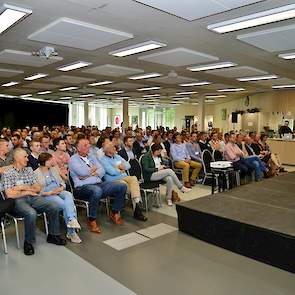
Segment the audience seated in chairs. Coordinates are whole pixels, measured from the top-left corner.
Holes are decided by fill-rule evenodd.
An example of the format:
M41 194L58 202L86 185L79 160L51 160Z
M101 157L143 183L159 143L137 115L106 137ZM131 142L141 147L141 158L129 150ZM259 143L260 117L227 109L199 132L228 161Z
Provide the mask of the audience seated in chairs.
M49 233L47 237L47 242L59 245L65 245L66 241L60 237L59 224L59 213L61 209L57 203L40 196L42 186L37 181L37 179L31 167L27 167L28 157L26 151L20 148L14 149L14 162L11 168L5 171L2 178L5 194L8 199L15 199L15 213L19 216L24 218L25 226L25 230L24 253L27 255L34 255L34 250L33 243L36 241L35 234L36 221L37 213L46 213L49 221Z
M67 237L71 242L76 243L80 243L82 242L77 233L76 234L76 229L78 230L82 229L77 220L77 213L72 194L68 191L65 190L65 183L62 177L62 173L59 171L58 167L55 167L56 163L52 155L48 153L41 153L38 158L40 166L35 172L37 177L38 183L42 185L41 193L40 194L45 197L46 200L50 200L59 204L60 208L64 209L63 210L63 214L65 222L67 229Z
M131 167L128 161L124 160L121 156L116 153L116 150L112 143L110 143L104 146L105 157L104 155L100 160L100 161L105 171L104 179L109 182L115 181L123 182L128 186L128 190L134 203L134 218L141 221L145 221L148 219L142 214L142 209L140 189L138 179L134 176L128 176L127 172Z
M196 132L192 132L190 138L189 142L186 143L186 146L188 154L191 160L192 160L196 162L202 163L202 161L201 156L202 152L199 145L197 141L197 134Z
M219 150L217 151L223 152L223 147L219 139L218 138L218 134L217 132L213 132L211 135L211 141L210 139L209 143L213 152L213 150Z
M74 183L74 197L80 199L85 200L89 202L89 210L88 225L91 232L97 233L101 233L101 228L96 222L98 206L101 198L111 197L113 198L112 211L110 215L111 220L116 224L123 224L123 221L120 216L120 211L124 208L124 204L127 188L126 184L115 182L103 182L102 179L105 174L105 170L94 155L89 154L90 145L88 139L82 138L77 141L77 153L71 157L69 164L70 174Z
M143 141L143 137L141 132L137 132L135 138L135 140L133 144L133 151L137 159L139 159L141 155L145 154L148 150L149 149L149 145L148 143Z
M0 175L3 174L4 171L11 167L11 166L13 162L13 153L10 153L9 150L9 144L8 140L0 138Z
M41 152L46 152L52 154L54 151L50 148L51 142L51 137L49 135L45 135L41 138L40 143L41 141Z
M201 151L208 150L212 153L212 148L208 141L208 134L204 132L200 132L198 135L198 143L200 147Z
M66 145L65 141L61 138L57 138L53 140L53 146L55 150L53 154L52 155L55 162L59 169L60 174L64 182L67 182L69 177L69 173L68 166L70 160L70 156L69 155L66 151Z
M175 142L171 147L171 153L172 159L176 168L183 169L183 176L184 186L188 188L190 188L195 185L196 181L197 178L202 167L202 164L199 163L192 160L191 159L188 153L186 146L186 144L182 142L182 138L180 134L176 134L175 138ZM190 168L194 169L193 170L190 178L189 176Z
M123 159L129 162L129 161L134 159L135 157L135 155L133 149L133 138L129 136L125 136L124 139L124 146L118 153Z
M66 148L66 152L71 156L75 154L76 152L76 148L74 144L75 142L73 138L73 135L71 134L67 134L65 138Z
M41 146L40 142L33 140L29 143L31 152L29 156L28 157L28 166L29 166L34 170L35 170L39 167L39 163L38 159L39 155L41 152Z
M172 169L167 168L166 166L162 165L161 158L161 154L162 146L158 144L151 145L151 151L147 153L142 157L141 161L142 165L143 175L145 182L156 181L166 181L166 198L168 206L172 206L174 202L180 201L180 198L178 197L178 193L173 190L173 185L175 185L183 192L188 192L192 189L187 188L180 182L175 173Z

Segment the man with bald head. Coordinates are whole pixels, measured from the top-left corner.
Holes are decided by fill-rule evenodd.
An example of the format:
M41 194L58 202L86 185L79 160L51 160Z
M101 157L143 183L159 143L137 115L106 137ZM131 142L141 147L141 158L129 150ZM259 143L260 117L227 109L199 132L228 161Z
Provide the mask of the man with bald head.
M134 206L134 213L133 215L135 219L142 221L146 221L147 219L143 214L142 210L140 189L138 180L136 176L128 176L127 171L131 168L130 163L117 154L116 149L113 143L109 143L104 146L104 152L105 154L100 160L105 170L104 180L108 181L112 181L121 182L127 184Z
M116 224L123 224L123 220L121 218L119 213L123 209L127 188L126 184L106 181L103 182L102 179L105 174L105 170L96 157L90 153L90 144L88 140L84 138L80 138L77 142L77 153L72 156L69 162L70 175L74 183L74 193L75 197L89 202L89 207L88 226L91 232L99 234L102 230L96 221L98 206L101 198L111 197L113 199L112 208L110 215L111 220Z
M45 212L47 215L49 223L49 233L47 237L47 242L59 245L65 245L66 241L60 237L59 226L59 213L62 209L58 204L39 195L42 187L37 181L37 179L31 167L27 167L28 159L28 155L24 149L20 148L16 148L14 151L13 156L14 161L11 168L5 171L2 178L4 188L7 199L15 199L15 213L20 217L24 217L25 229L24 252L27 255L34 255L34 250L33 243L36 241L35 234L37 214Z

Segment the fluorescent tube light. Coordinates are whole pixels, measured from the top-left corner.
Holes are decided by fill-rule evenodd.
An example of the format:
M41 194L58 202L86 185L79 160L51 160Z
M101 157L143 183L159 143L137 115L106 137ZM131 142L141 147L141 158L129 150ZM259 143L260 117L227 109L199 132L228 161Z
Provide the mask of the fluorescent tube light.
M145 98L158 97L162 96L159 94L147 94L149 95L144 95L141 97Z
M75 86L70 86L72 87L67 87L59 89L59 91L64 91L75 90L79 88Z
M12 81L4 84L1 85L4 87L9 87L19 84L19 82Z
M117 90L119 91L110 91L103 93L106 95L121 94L125 92L121 90Z
M49 94L53 92L51 91L41 91L43 92L39 92L36 94L40 95Z
M57 68L57 70L65 72L68 71L74 70L88 66L92 64L93 63L81 61L79 61L68 65L67 65Z
M246 89L242 88L229 88L227 89L219 89L218 92L236 92L243 91Z
M131 46L114 51L113 51L108 54L119 57L123 57L139 53L155 49L163 47L167 46L166 45L166 44L153 41L149 41L142 43Z
M279 56L279 57L287 60L294 59L295 59L295 52L291 53L286 53L277 55Z
M186 83L179 84L180 86L185 87L201 86L208 85L212 84L212 82L204 81L200 82L196 82Z
M147 91L158 90L162 88L157 86L156 86L154 87L149 87L136 89L139 91Z
M247 77L237 78L237 80L241 82L256 81L265 80L276 79L279 77L276 75L262 75L264 76L259 76Z
M191 98L189 97L173 97L173 100L188 100Z
M157 73L149 73L147 74L138 75L134 76L128 78L131 80L136 80L145 79L158 77L162 76L161 74Z
M20 95L20 98L24 98L31 97L33 95L31 94L23 94L25 95Z
M210 99L217 98L224 98L228 96L225 95L206 95L206 98Z
M193 91L189 91L185 92L178 92L175 94L180 95L189 95L196 94L199 92Z
M64 100L71 99L73 97L71 96L64 96L66 97L61 97L58 99Z
M205 99L205 103L215 102L215 100L213 99Z
M217 33L221 34L235 31L267 24L276 22L293 18L295 17L295 4L290 5L282 6L280 7L264 11L249 15L230 20L215 24L207 26L207 30L208 29Z
M232 62L220 62L222 63L217 63L205 65L189 67L187 69L194 72L199 71L205 71L209 70L218 69L226 68L235 66L238 65Z
M0 17L0 34L4 32L14 25L15 24L23 19L32 13L32 10L22 8L5 4L2 7Z
M295 84L293 85L275 85L271 87L274 89L278 89L291 88L295 88Z
M90 86L99 86L111 84L114 82L112 81L99 81L101 82L96 82L88 84Z
M48 74L40 73L36 73L38 74L35 74L31 76L26 77L25 80L31 81L34 80L42 78L48 76Z
M94 94L81 94L80 97L83 98L92 97L96 95Z

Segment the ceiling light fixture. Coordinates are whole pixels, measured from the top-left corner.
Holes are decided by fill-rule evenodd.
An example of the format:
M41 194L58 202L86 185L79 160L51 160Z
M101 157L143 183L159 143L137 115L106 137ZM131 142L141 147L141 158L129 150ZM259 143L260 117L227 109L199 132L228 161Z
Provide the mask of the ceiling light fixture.
M295 84L293 85L275 85L271 87L274 89L278 89L291 88L295 88Z
M106 95L108 95L121 94L125 92L121 90L116 90L118 91L110 91L103 93Z
M19 22L32 13L32 10L22 8L5 4L4 4L1 9L0 20L0 34L4 32L18 22Z
M175 94L180 95L189 95L196 94L199 92L193 91L189 91L185 92L178 92Z
M189 97L173 97L173 100L188 100L191 98Z
M113 51L108 54L119 57L123 57L148 51L155 49L160 48L167 46L166 44L158 42L152 41L148 41L146 42L134 45L124 48L114 51Z
M20 95L20 98L24 98L31 97L33 95L31 94L23 94L25 95Z
M88 84L90 86L99 86L111 84L114 82L112 81L99 81L101 82L96 82Z
M91 65L93 63L81 61L77 61L79 62L74 62L74 63L59 67L58 69L57 67L57 70L62 71L64 72L78 69Z
M235 66L238 65L232 62L220 62L222 63L217 63L205 65L189 67L187 69L193 72L201 71L205 71L209 70L218 69L226 68Z
M242 88L228 88L226 89L219 89L218 92L236 92L243 91L246 89Z
M58 99L64 100L71 99L73 97L71 96L64 96L66 97L61 97Z
M40 95L49 94L53 92L51 91L41 91L43 92L39 92L36 94Z
M96 95L94 94L81 94L80 97L83 98L92 97Z
M4 84L1 85L4 87L9 87L19 84L19 82L12 81Z
M149 95L144 95L141 97L146 98L155 97L159 97L162 95L158 94L147 94Z
M225 95L206 95L206 98L210 99L217 98L224 98L228 96Z
M75 90L79 88L75 86L71 86L71 87L60 88L59 91L64 91Z
M162 76L162 74L156 73L149 73L147 74L138 75L134 76L128 78L131 80L136 80L145 79L158 77Z
M30 81L42 78L48 76L48 74L40 73L36 73L38 74L35 74L31 76L26 77L25 80Z
M179 86L186 87L201 86L208 85L212 84L212 82L204 81L200 82L196 82L186 83L179 84Z
M291 53L289 53L279 54L278 57L288 60L293 59L295 59L295 53L293 52Z
M282 6L280 7L264 11L249 15L230 20L215 24L207 26L207 29L215 32L221 34L235 31L267 24L276 22L293 18L295 17L295 3L290 5Z
M205 103L209 103L214 102L216 101L213 99L205 99Z
M162 88L160 87L157 86L153 87L148 87L136 89L139 91L147 91L158 90Z
M247 77L237 78L238 81L243 82L256 81L265 80L276 79L279 77L276 75L262 75L264 76L259 76Z

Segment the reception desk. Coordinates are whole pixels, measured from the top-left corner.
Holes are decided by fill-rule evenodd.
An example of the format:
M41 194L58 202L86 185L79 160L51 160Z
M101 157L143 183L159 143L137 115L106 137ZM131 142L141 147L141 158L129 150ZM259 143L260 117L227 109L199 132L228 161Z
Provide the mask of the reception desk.
M267 142L272 152L279 155L279 158L282 164L289 165L295 165L295 140L287 140L279 139L269 138Z

